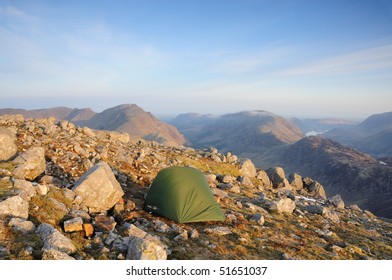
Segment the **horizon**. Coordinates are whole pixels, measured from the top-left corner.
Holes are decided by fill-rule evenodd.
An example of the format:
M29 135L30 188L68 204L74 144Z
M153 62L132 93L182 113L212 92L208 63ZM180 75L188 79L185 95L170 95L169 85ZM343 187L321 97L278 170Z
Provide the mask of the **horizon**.
M391 111L392 95L392 2L384 0L314 1L307 0L285 1L170 1L163 3L159 1L70 1L55 4L50 1L18 1L0 0L0 36L2 40L0 47L0 106L4 108L38 109L62 106L73 108L90 108L97 112L121 104L133 103L157 116L193 112L219 115L230 113L263 109L285 117L363 119L373 114Z
M290 115L281 115L271 111L263 109L245 110L236 111L220 113L221 114L213 113L187 112L173 113L157 114L147 110L137 104L133 103L124 103L122 104L118 104L112 107L105 108L101 110L96 110L90 107L73 107L63 106L32 108L33 109L20 108L16 108L6 107L0 108L0 110L21 110L34 111L47 110L59 108L75 109L82 110L87 109L91 110L95 113L101 113L105 110L124 105L135 105L137 106L146 112L153 114L157 118L163 121L167 122L176 117L181 115L192 114L197 114L203 116L208 116L219 117L228 114L234 114L244 112L263 111L289 119L297 118L302 120L311 119L315 120L320 119L337 119L351 121L356 122L360 122L373 115L375 115L392 112L392 111L382 112L376 112L370 115L360 118L351 117L353 118L346 117L334 116L312 116Z

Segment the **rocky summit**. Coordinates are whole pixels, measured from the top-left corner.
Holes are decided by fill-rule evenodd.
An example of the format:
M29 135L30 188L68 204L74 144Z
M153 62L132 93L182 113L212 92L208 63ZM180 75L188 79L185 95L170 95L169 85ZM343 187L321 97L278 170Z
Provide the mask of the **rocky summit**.
M299 174L288 174L282 167L273 167L265 171L257 168L250 160L239 158L231 153L222 154L215 148L200 150L169 146L112 132L95 130L76 126L66 121L57 121L53 118L45 119L26 119L22 116L0 116L0 149L2 157L0 163L0 259L120 260L129 259L358 259L392 259L392 225L390 220L380 218L356 205L347 206L340 195L329 195L321 184L309 177L303 177ZM142 210L144 200L152 181L160 170L170 166L192 166L205 174L213 194L227 217L224 222L204 222L180 224Z

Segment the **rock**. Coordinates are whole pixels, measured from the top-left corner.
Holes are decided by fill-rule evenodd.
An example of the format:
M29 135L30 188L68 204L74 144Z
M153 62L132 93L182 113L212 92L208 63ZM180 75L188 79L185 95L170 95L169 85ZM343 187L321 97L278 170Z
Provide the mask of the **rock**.
M46 169L45 152L44 148L40 147L34 147L29 149L25 152L18 156L13 162L17 164L17 166L14 171L14 177L20 179L34 180L40 175L45 172Z
M228 152L226 156L227 162L229 163L233 163L237 162L238 158L237 156L232 154L229 152Z
M88 128L89 127L84 127L82 131L83 131L84 134L92 138L94 138L96 136L92 129Z
M279 213L293 213L294 210L296 206L295 202L292 199L288 198L282 198L277 201L273 201L269 208L271 211L275 211Z
M0 203L0 216L11 217L26 219L28 218L29 212L29 205L27 201L22 198L18 196L13 196L1 202Z
M266 170L266 172L271 181L274 188L286 188L291 186L285 176L285 172L284 172L283 168L279 167L273 167L275 168L270 168Z
M36 233L40 236L44 243L43 250L47 250L54 249L67 254L71 254L76 252L76 248L70 240L59 232L59 231L50 225L45 223L43 223L37 228Z
M102 215L99 215L94 218L95 223L95 227L102 231L110 232L110 231L114 230L115 227L117 223L116 223L112 217L110 217Z
M126 259L129 260L167 260L167 253L165 247L160 240L155 237L132 225L131 225L128 231L130 239Z
M222 161L220 157L216 154L212 154L211 153L210 158L216 162L221 163Z
M224 175L221 179L220 181L225 184L229 184L234 182L235 180L236 182L236 178L234 176L228 175Z
M48 249L43 252L42 260L74 260L76 259L72 257L65 253L55 249Z
M136 207L136 205L133 201L129 200L128 200L125 205L125 209L131 211L135 209Z
M50 201L54 208L53 210L55 210L63 212L65 214L69 212L69 211L65 204L51 197L50 198L49 196L48 201Z
M354 204L353 204L349 206L350 209L354 211L362 211L358 205Z
M45 196L48 192L48 187L45 185L38 184L35 186L35 190L38 195Z
M75 184L74 188L72 190L79 196L83 198L83 202L86 206L90 208L91 212L98 212L107 210L114 206L119 200L123 195L124 193L120 185L116 180L114 175L108 164L105 162L101 162L97 164L81 177Z
M209 174L207 175L206 176L207 182L208 182L210 186L214 184L215 184L217 177L215 174Z
M208 234L213 234L221 236L227 235L232 233L229 228L225 227L222 227L218 226L214 228L208 228L203 231Z
M64 197L65 197L71 201L73 201L76 195L75 194L73 191L67 188L63 188L62 190Z
M241 193L241 188L238 186L233 186L228 189L229 192L238 194Z
M84 233L85 233L86 237L90 237L94 234L94 230L93 225L89 223L86 223L82 225Z
M216 196L220 198L224 198L228 196L228 193L225 191L218 188L211 188L211 190L214 195L215 196Z
M153 227L156 232L166 233L170 231L171 229L167 224L159 220L154 220L153 223Z
M176 236L173 240L177 242L180 241L184 241L188 240L188 233L189 232L185 231Z
M256 175L256 178L262 181L264 185L265 186L267 187L271 185L271 183L270 178L269 178L267 173L263 170L259 170Z
M11 177L12 175L12 174L9 170L0 168L0 177Z
M219 153L218 152L218 150L214 147L210 147L209 149L210 153L215 154Z
M319 205L310 204L310 205L305 206L305 208L304 210L310 213L321 215L322 215L326 214L327 210L328 209L324 207Z
M23 233L23 234L27 234L35 231L36 228L35 227L33 223L24 219L18 218L13 218L9 221L8 226L12 228L13 231L17 231Z
M289 180L290 185L296 189L297 190L301 190L304 186L303 179L302 181L302 176L296 173L292 173L289 177L288 182Z
M196 239L200 237L200 236L199 232L195 229L192 229L189 234L189 237L192 239Z
M250 219L250 221L254 221L258 224L260 225L264 225L265 221L264 216L262 214L258 213L254 214Z
M260 212L266 215L268 214L268 211L267 211L263 208L259 206L253 204L249 202L247 202L244 204L245 208L249 209L252 213Z
M330 202L338 209L344 209L345 205L343 200L339 194L336 195L329 199Z
M59 186L59 187L64 185L64 182L58 178L57 178L53 176L45 175L38 181L42 184L47 185L52 185Z
M308 187L312 185L314 181L312 179L308 177L304 178L303 179L303 186L306 188L310 188Z
M127 252L130 239L129 237L119 237L115 239L112 244L111 250L116 252L125 253ZM124 258L125 260L125 257Z
M331 211L327 209L327 210L324 215L324 217L325 217L334 223L339 223L340 221L338 214L334 211Z
M326 193L323 187L319 182L315 181L313 181L312 184L311 184L308 186L307 187L308 190L310 195L315 198L318 199L326 200L327 198Z
M242 176L240 179L240 183L245 186L252 188L254 188L254 184L253 183L248 176Z
M105 240L105 244L109 246L113 244L115 240L119 238L120 236L112 232L110 232L108 236L107 236Z
M83 222L82 218L78 217L76 218L75 218L68 220L64 222L64 230L65 232L69 232L82 231L83 229Z
M17 154L18 150L16 143L16 139L15 134L10 131L9 129L2 127L0 127L0 161L7 161L11 159Z
M14 187L19 190L21 191L20 196L25 199L25 200L30 201L32 197L36 194L36 190L32 183L24 180L15 179L14 182Z
M250 159L246 159L241 165L240 172L243 176L247 176L251 178L255 177L256 175L256 168Z
M296 259L292 257L288 254L287 253L283 253L282 256L283 260L296 260Z

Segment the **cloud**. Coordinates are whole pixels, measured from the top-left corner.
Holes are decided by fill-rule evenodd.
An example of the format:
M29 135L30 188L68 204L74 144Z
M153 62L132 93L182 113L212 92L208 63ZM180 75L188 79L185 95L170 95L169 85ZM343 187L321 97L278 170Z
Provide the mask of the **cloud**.
M268 47L264 47L259 50L254 50L247 52L241 52L223 53L215 59L216 61L212 63L209 67L212 71L235 75L242 74L247 74L251 72L264 72L269 70L275 65L280 63L288 58L295 53L294 48L290 48L287 46L270 46Z
M392 68L392 44L387 44L362 50L325 59L315 60L309 63L279 72L281 75L286 76L324 75L345 74L353 74L380 70L384 70Z

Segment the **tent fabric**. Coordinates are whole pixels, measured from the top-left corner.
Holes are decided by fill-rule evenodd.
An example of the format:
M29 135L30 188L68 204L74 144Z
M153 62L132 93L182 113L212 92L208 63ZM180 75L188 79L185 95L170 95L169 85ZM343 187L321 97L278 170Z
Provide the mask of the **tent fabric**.
M160 171L154 180L148 192L144 206L145 210L163 216L180 223L185 223L207 221L221 221L225 220L225 216L215 199L206 179L205 175L196 169L189 167L170 167Z

